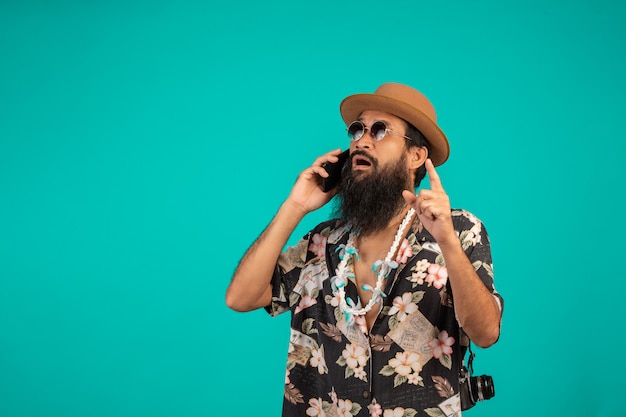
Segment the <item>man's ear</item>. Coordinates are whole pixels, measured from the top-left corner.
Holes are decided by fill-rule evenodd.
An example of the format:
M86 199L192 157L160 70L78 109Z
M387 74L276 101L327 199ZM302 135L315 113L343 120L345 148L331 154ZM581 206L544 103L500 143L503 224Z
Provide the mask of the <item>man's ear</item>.
M409 150L409 163L410 169L414 170L418 168L423 165L428 157L428 151L426 147L414 147Z

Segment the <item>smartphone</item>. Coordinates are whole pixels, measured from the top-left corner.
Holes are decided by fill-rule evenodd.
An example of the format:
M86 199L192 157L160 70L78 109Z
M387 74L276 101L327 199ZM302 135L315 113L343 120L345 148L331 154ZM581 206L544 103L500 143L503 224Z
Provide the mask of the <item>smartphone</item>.
M341 172L343 167L349 156L349 149L343 152L338 156L339 160L335 163L331 163L327 162L321 166L327 171L329 175L327 178L323 178L322 186L323 192L328 192L337 186L341 178Z

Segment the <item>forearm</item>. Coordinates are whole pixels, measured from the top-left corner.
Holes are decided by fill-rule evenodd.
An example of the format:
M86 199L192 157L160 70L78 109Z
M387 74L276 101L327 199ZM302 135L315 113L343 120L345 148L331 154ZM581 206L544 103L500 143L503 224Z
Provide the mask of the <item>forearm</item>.
M494 297L481 280L475 270L472 264L462 248L460 242L456 239L440 246L446 265L453 295L455 310L461 325L465 332L476 345L483 347L488 347L497 341L500 331L500 320L501 314L499 306Z
M226 294L226 304L232 309L238 311L249 311L269 305L271 301L271 281L277 261L283 248L296 226L302 219L306 213L305 209L287 200L281 207L272 221L260 236L248 250L240 262L234 274Z

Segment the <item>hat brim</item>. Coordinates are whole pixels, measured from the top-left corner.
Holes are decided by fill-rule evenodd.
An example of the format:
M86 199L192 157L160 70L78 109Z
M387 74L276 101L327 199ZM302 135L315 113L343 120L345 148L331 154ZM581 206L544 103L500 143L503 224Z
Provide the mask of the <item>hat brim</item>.
M448 158L450 151L449 143L445 135L438 125L434 122L425 114L416 108L404 102L393 98L375 94L356 94L347 97L340 103L340 112L344 121L347 125L358 118L364 111L373 110L386 112L403 119L410 123L422 133L431 145L430 158L435 166L443 164Z

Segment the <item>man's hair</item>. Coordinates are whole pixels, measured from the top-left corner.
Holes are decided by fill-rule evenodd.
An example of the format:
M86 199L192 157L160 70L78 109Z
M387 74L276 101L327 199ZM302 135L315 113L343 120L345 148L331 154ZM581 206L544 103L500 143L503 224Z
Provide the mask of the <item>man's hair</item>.
M431 147L429 143L426 139L424 135L415 127L410 123L405 121L406 125L406 130L405 135L411 139L410 143L407 140L407 148L418 147L426 147L429 156L430 155ZM418 187L425 176L426 172L425 163L415 171L414 176L414 188Z

